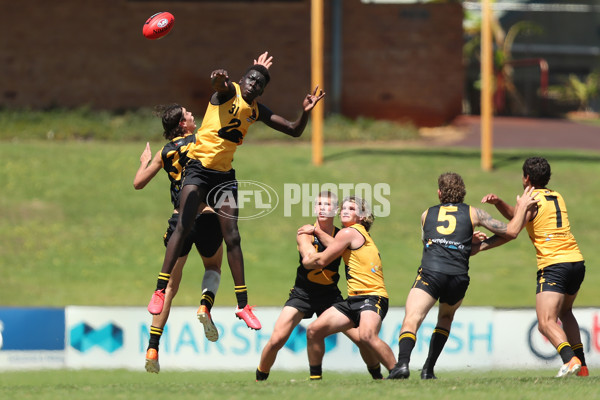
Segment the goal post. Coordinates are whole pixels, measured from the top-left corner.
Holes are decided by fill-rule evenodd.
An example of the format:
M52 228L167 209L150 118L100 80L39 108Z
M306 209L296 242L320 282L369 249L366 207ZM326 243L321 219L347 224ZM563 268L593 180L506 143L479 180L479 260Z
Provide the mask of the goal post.
M322 89L324 84L323 61L323 53L324 33L323 0L311 0L311 91L317 84ZM314 165L319 166L323 164L323 132L324 110L324 104L317 104L312 111L312 161ZM324 103L324 98L319 103Z

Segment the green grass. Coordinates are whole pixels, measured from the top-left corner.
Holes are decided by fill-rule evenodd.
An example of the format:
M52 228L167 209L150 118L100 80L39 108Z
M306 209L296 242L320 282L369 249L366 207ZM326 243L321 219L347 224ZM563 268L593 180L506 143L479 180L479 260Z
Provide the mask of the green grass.
M0 304L7 306L124 305L145 306L154 287L164 254L162 238L170 212L167 177L162 173L142 191L134 191L132 183L145 142L63 141L19 140L0 142L0 159L4 160L0 180L0 253L2 257L3 286L0 297ZM588 272L576 306L599 306L595 289L600 285L600 274L593 264L600 257L599 238L600 214L595 212L600 191L596 183L600 172L600 155L591 152L504 150L495 152L495 170L489 173L481 170L479 153L476 149L412 148L362 144L330 144L325 147L325 163L321 168L311 165L310 145L288 139L285 144L259 142L250 138L236 153L235 165L240 180L255 180L270 185L282 195L285 183L389 183L391 216L375 220L372 234L381 252L391 306L403 305L421 258L420 217L423 210L437 202L437 175L452 170L462 174L467 186L466 202L478 206L482 196L491 191L510 201L521 192L520 170L524 157L541 154L548 158L553 168L551 187L561 192L566 199L573 231L588 262ZM296 227L313 221L296 213L291 217L284 217L282 205L264 218L240 222L250 303L262 306L283 304L293 281L298 260L295 241ZM464 304L469 306L530 307L534 306L535 252L525 232L518 239L500 248L475 256L471 262L471 285ZM202 270L198 255L191 254L175 305L197 305ZM216 305L234 305L233 283L225 260L222 281ZM492 205L480 206L500 218ZM158 151L162 142L153 142L153 152Z
M322 382L311 382L306 380L306 374L301 372L273 372L267 382L255 382L253 372L170 372L157 375L123 370L75 370L4 372L0 374L0 399L32 399L61 400L66 398L85 399L123 399L128 400L156 398L196 399L200 398L217 400L232 399L256 399L260 400L303 399L388 399L399 398L429 400L459 399L464 400L516 400L531 400L560 398L595 399L600 395L600 379L596 376L558 380L551 377L554 371L516 371L452 372L440 373L440 379L433 381L423 381L413 378L403 381L373 381L365 374L326 373Z
M153 114L153 110L145 108L115 112L93 110L87 107L74 109L55 108L47 110L9 109L0 109L0 140L18 140L45 139L61 141L68 140L85 140L118 141L162 140L162 131L160 127L160 119ZM324 129L327 133L326 141L371 140L409 140L418 138L418 129L410 123L399 124L392 122L361 117L353 120L340 116L331 116L324 121ZM285 136L272 130L264 124L254 124L250 134L252 138L263 140L281 140ZM191 110L196 117L197 126L200 126L204 109ZM298 141L310 141L310 136L305 134Z

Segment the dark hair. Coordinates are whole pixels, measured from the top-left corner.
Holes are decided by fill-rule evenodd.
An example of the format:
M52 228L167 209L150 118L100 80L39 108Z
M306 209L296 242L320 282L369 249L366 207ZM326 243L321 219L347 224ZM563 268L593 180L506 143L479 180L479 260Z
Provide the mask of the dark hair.
M523 171L523 177L529 176L529 180L534 187L541 188L545 188L549 181L551 176L551 170L550 166L548 162L545 158L539 157L531 157L526 159L522 167Z
M253 71L253 70L258 72L264 76L265 78L266 84L268 84L270 80L270 75L268 70L265 66L258 64L257 65L253 65L251 66L245 71L244 76L246 76L249 72Z
M183 107L176 103L156 106L154 113L161 118L164 131L163 135L166 139L171 140L184 134L184 129L179 125L183 118Z
M464 182L462 178L459 174L451 172L447 172L439 176L438 181L438 188L440 192L440 200L442 204L449 203L462 203L466 194L466 190Z

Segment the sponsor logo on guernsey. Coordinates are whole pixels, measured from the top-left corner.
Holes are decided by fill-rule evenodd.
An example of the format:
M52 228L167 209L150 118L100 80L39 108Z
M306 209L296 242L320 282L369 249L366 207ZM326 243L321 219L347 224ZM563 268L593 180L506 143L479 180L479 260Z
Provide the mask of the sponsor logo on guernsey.
M433 239L428 239L426 246L429 247L431 244L435 243L441 246L452 249L464 249L464 245L460 242L450 241L444 238L435 238Z

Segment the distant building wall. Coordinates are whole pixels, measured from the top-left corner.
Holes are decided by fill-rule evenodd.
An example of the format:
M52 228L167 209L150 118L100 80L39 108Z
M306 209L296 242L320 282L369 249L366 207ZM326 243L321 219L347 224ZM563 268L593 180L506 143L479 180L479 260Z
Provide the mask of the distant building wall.
M299 116L302 99L310 89L310 0L253 2L223 1L34 0L15 2L0 0L5 30L0 40L0 107L29 107L33 108L89 106L93 108L116 110L144 107L177 101L201 116L211 93L209 78L211 70L226 68L232 80L237 81L256 56L267 49L275 58L271 82L260 101L290 120ZM341 60L342 88L340 102L341 113L350 117L362 116L398 120L410 120L419 125L439 125L460 114L463 87L462 46L462 7L459 3L442 4L378 5L364 4L357 0L345 0L341 2L343 15ZM145 40L141 33L143 22L157 11L171 11L176 19L173 31L165 38L155 41ZM331 76L331 2L325 2L325 82L321 85L327 92ZM325 101L326 110L330 111L332 105Z

